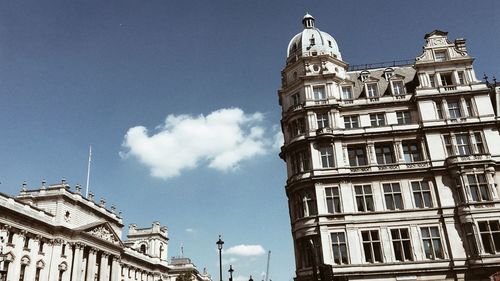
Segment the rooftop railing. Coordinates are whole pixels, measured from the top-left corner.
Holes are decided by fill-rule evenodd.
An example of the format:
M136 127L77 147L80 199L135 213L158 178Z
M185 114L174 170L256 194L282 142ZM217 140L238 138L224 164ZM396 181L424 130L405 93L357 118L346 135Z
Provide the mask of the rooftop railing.
M382 68L383 68L412 65L415 63L415 59L409 59L405 60L399 60L383 62L367 64L363 64L353 65L349 66L348 72L349 71L355 71L371 69Z

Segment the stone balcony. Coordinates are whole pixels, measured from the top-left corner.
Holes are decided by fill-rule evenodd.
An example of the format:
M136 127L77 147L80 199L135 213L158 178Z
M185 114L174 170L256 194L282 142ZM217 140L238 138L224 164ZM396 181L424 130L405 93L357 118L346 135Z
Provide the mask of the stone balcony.
M487 162L492 161L491 155L487 153L482 154L462 155L456 155L446 158L445 163L446 166L453 166L461 164L469 164L479 162Z

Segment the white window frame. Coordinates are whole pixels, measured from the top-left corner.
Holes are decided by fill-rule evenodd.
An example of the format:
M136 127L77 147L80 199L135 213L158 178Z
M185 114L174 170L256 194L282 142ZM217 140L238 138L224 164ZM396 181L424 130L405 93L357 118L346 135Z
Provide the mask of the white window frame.
M412 120L411 115L411 111L407 110L403 110L401 111L396 111L396 117L398 126L399 125L404 125L411 124Z
M500 235L500 229L498 230L492 230L491 227L491 222L498 222L496 223L500 225L500 221L497 219L494 219L490 220L482 220L477 222L477 227L479 234L481 242L482 248L482 252L485 254L490 254L494 255L500 253L500 245L496 245L494 237L494 235ZM490 243L490 246L494 249L491 249L495 252L486 252L485 242L483 238L484 234L488 235L488 239ZM486 223L487 229L486 231L481 231L480 226L479 228L480 223Z
M321 113L317 112L319 113L316 113L317 129L328 128L330 127L330 123L329 116L328 112ZM321 120L320 118L321 116Z
M372 127L379 127L386 126L386 122L385 113L371 113L373 114L369 114L370 119L370 123Z
M353 189L355 198L356 212L360 213L364 213L373 212L376 210L375 205L374 195L373 188L371 184L355 184L354 186L353 184ZM373 210L368 210L367 198L371 198L371 203L373 207ZM362 198L363 204L362 209L364 210L360 210L360 207L358 203L357 197ZM362 191L362 193L358 194L356 192L356 187L360 187ZM365 188L367 185L370 189L370 193L365 193Z
M401 146L403 153L403 158L405 162L406 163L410 163L424 161L423 153L422 150L421 143L418 139L416 140L404 140L401 142ZM414 154L414 150L410 149L413 144L416 148L420 158L420 160L415 160ZM404 150L405 145L408 146L408 152L409 153L405 154L405 148ZM407 161L406 156L407 155L409 155L410 161Z
M366 85L366 94L367 98L375 98L379 97L378 83L374 82L367 82Z
M320 146L318 150L319 150L320 161L321 163L321 167L325 169L330 168L334 168L335 166L335 160L334 153L335 155L334 149L332 145L327 145L329 146ZM323 160L324 156L326 160L326 166L324 165L325 163Z
M344 120L344 128L347 129L355 129L359 128L359 115L346 115L348 116L343 116ZM350 126L346 126L347 123ZM354 126L355 125L357 126Z
M316 101L325 100L327 99L326 94L326 87L323 85L316 85L312 87L313 93L313 99ZM320 91L316 91L319 89L321 89Z
M414 208L417 209L421 209L434 208L435 204L434 200L433 187L432 183L430 181L421 179L423 180L411 180L409 183L412 196L411 196L413 203ZM430 198L430 206L427 206L425 202L425 198L424 194L428 192L427 191L422 188L422 183L426 183L429 189L428 191ZM421 198L422 205L421 207L417 206L417 201L415 196L416 192ZM417 183L419 188L418 190L414 190L413 185L415 183Z
M473 173L465 173L467 186L467 191L471 202L479 202L477 203L486 202L491 202L493 199L493 194L491 186L488 180L488 176L486 172L477 172ZM472 190L473 186L477 191L477 200L473 198L473 194ZM487 189L485 190L487 198L483 198L483 192L482 187ZM484 182L480 181L480 176L484 176ZM474 182L471 184L470 177L474 177Z
M397 262L410 262L415 260L411 229L409 227L405 226L397 226L399 227L394 227L388 228L388 230L391 242L391 247L393 255L394 261ZM394 245L395 242L399 243L402 248L403 252L403 260L398 260L396 257L396 253ZM408 242L410 246L409 251L410 249L410 259L406 259L406 254L403 243ZM401 238L401 230L405 229L408 233L408 238ZM396 239L396 242L394 239L392 235L393 230L397 230L400 237Z
M394 96L399 96L404 95L406 94L404 82L403 80L393 80L395 81L391 81L391 89ZM398 85L401 87L396 87L396 85Z
M448 56L447 51L446 49L442 49L440 50L434 50L434 60L437 62L443 62L448 60Z
M342 199L341 190L339 186L328 186L324 188L325 196L325 202L326 210L328 214L338 214L343 212L342 203ZM332 204L332 210L329 209L329 199L331 200ZM338 195L335 195L334 189L335 190L336 188ZM336 197L338 200L338 206L335 202ZM330 190L330 194L329 196L327 190L329 189ZM337 211L336 212L336 208L337 206L339 210Z
M392 182L382 182L380 183L382 195L383 195L384 207L385 210L390 211L403 210L405 209L403 192L402 185L400 182L396 181ZM386 195L389 195L391 198L393 206L393 209L388 208L388 202L386 199ZM396 207L396 201L395 197L398 196L399 194L401 201L401 208ZM390 192L386 193L385 188L387 184L390 188ZM399 186L399 192L393 190L395 185Z
M341 99L344 100L352 100L354 99L353 94L353 87L349 85L344 85L342 86L341 87ZM346 97L346 93L350 94L349 95L349 97Z
M332 231L329 236L331 251L332 255L331 256L333 264L333 266L338 265L344 265L352 263L350 261L348 237L346 232L344 231ZM339 247L340 259L340 263L336 263L335 261L335 257L334 242L338 242L336 243ZM346 254L346 263L342 263L342 257L341 252L342 254L341 247L341 243L345 244ZM332 236L335 234L343 234L345 242L334 241Z
M382 242L383 240L381 237L381 233L380 229L375 229L371 228L373 229L360 229L360 236L362 252L364 257L363 258L363 263L370 264L384 263L384 246ZM364 247L365 243L369 243L371 246L370 245L371 254L373 261L371 262L366 260L367 256ZM379 253L381 261L376 261L375 259L375 255L374 244L372 243L378 243L380 252ZM363 239L363 232L368 232L370 240L366 242ZM378 240L373 240L372 235L372 231L376 231L378 236Z
M447 257L447 253L445 248L445 244L443 242L443 237L444 237L440 226L438 225L420 225L418 229L419 231L420 236L421 246L423 257L426 260L439 260L446 259ZM438 258L435 257L435 253L437 253L433 250L433 252L434 258L428 258L425 251L424 239L424 234L423 236L422 228L428 228L431 236L431 242L433 242L433 239L436 239L436 237L432 236L432 231L430 231L430 228L437 228L439 235L439 239L442 253L442 257ZM434 249L434 247L433 243L431 243L432 247L432 249ZM425 238L425 239L429 239L430 238Z

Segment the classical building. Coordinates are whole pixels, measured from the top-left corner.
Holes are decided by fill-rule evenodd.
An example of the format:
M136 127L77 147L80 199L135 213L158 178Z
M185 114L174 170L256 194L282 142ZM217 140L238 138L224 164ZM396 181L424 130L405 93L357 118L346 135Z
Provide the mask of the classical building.
M500 89L496 87L496 93L477 78L464 39L449 40L446 32L436 30L426 35L422 54L412 60L351 67L344 61L334 37L316 28L314 18L307 14L303 19L304 30L292 38L288 46L286 64L282 74L282 87L278 92L282 113L282 127L285 141L280 155L287 165L288 178L286 185L296 262L296 280L331 280L333 274L335 280L486 280L500 269L500 201L499 192L500 137L499 133Z
M196 281L211 281L210 276L205 272L201 274L188 258L167 260L168 246L168 230L157 221L147 228L139 228L134 224L129 225L127 240L122 240L123 221L113 205L108 210L103 199L96 203L91 192L88 197L83 196L78 185L73 192L64 180L59 184L46 186L43 182L41 188L30 190L24 185L19 196L13 197L0 193L0 267L3 279L9 281L157 281L174 281L182 273L191 273Z

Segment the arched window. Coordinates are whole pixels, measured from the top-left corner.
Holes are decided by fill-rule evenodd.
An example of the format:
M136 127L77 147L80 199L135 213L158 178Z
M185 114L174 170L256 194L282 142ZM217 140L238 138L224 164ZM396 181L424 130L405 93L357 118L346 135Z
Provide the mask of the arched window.
M146 254L146 245L144 244L143 243L140 247L140 251L141 253Z

